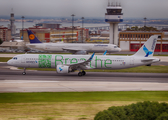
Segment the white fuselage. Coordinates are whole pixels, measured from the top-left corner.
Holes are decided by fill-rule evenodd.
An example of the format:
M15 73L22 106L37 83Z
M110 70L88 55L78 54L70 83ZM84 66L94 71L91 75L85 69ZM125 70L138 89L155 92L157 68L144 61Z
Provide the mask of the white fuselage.
M16 56L12 59L8 61L8 64L14 66L18 67L31 68L56 68L57 65L69 65L74 64L81 63L89 59L90 55L60 55L42 54L25 54L21 55L18 55ZM95 55L88 65L86 66L88 70L89 69L122 69L134 67L143 65L147 65L156 62L160 61L158 60L160 59L151 57L154 60L150 61L151 58L140 57L134 56L117 56L99 55ZM146 60L145 62L142 60ZM149 62L148 60L149 58Z
M95 52L103 52L107 50L107 52L118 52L122 50L115 45L111 44L94 44L78 43L36 43L34 44L27 44L26 46L30 48L46 51L57 52L62 52L69 51L67 52L76 51L80 51Z

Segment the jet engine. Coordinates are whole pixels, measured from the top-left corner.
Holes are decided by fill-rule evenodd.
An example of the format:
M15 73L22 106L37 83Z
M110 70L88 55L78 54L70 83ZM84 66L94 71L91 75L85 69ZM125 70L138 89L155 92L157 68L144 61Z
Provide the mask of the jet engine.
M66 74L64 73L69 73L70 71L70 70L69 66L61 65L57 65L57 70L56 68L57 73L61 73L59 74L63 73Z

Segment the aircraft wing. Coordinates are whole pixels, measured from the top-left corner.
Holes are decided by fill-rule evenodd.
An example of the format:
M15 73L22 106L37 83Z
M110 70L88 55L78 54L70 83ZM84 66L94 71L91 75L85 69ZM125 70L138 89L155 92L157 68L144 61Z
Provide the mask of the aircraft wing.
M94 52L89 59L83 62L75 64L67 65L68 66L72 69L83 69L81 70L87 69L87 67L89 63L93 58L95 54Z
M86 50L85 50L81 48L62 48L62 49L70 52L74 54L77 53L82 54L82 53L86 54Z
M84 49L79 48L75 48L69 47L71 48L61 48L64 50L71 51L75 51L75 52L83 50Z

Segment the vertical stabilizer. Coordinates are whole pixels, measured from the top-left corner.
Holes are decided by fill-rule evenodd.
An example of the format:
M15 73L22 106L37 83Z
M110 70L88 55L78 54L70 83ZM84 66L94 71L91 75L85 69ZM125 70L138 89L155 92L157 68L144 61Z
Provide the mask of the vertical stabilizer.
M156 44L157 43L158 35L154 35L150 37L144 44L134 55L135 56L140 56L143 57L141 56L146 57L152 57L153 56Z
M27 30L28 36L30 43L42 43L42 42L38 40L38 39L31 30Z

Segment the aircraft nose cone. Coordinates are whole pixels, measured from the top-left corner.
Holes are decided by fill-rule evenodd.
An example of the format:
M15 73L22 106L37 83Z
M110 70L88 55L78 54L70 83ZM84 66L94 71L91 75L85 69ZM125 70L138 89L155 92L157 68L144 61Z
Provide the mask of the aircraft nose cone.
M8 65L12 65L12 60L8 60L7 63Z
M119 53L121 50L121 48L118 48Z

